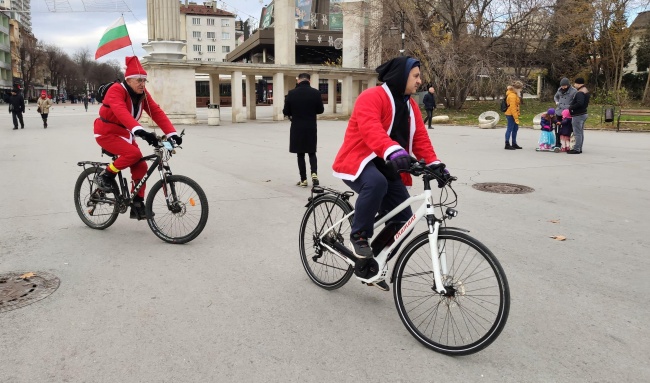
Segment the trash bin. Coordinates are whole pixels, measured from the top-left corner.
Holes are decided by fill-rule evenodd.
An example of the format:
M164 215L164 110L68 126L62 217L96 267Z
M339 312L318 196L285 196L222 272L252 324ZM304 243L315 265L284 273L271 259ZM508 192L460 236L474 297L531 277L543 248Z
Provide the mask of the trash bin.
M614 120L614 108L606 108L605 111L605 122L613 122Z
M220 106L217 104L208 104L208 125L220 125Z

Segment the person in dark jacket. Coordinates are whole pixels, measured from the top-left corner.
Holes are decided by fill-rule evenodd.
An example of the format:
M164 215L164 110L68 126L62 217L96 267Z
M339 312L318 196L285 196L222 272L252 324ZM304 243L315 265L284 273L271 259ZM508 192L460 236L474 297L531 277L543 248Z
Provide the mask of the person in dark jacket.
M431 125L432 121L433 110L436 108L435 91L434 87L429 87L427 94L423 97L423 102L427 116L424 120L425 125L428 121L428 129L433 129Z
M582 78L575 78L574 85L577 91L571 103L568 108L572 117L573 134L575 138L575 144L573 149L566 152L569 154L582 154L582 149L584 137L583 131L585 122L588 116L587 109L589 104L590 96L589 92L585 85L585 80Z
M556 104L556 108L555 108L557 116L563 116L563 111L568 109L577 91L570 83L569 79L565 77L561 79L559 88L554 96L554 100ZM561 141L559 131L561 121L560 117L557 122L555 127L556 139L556 147L560 147Z
M289 91L285 99L283 114L291 119L290 136L290 152L297 154L298 165L300 176L300 180L296 185L302 187L308 187L306 172L305 153L308 153L311 170L312 185L318 186L316 149L317 143L317 114L321 114L325 111L321 96L320 91L311 87L310 82L310 75L307 73L301 73L298 77L298 82L296 88Z
M11 106L12 119L13 119L14 130L18 130L18 121L20 122L21 128L24 129L23 113L25 112L25 104L24 99L19 89L14 88L11 92L11 95L9 103Z

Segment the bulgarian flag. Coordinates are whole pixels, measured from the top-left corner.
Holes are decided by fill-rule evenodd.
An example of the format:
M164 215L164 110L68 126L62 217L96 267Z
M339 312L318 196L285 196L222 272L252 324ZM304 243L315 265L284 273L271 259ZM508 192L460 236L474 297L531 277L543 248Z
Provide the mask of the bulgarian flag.
M123 17L120 18L107 28L102 37L95 55L95 60L111 52L131 45L132 43L129 36Z

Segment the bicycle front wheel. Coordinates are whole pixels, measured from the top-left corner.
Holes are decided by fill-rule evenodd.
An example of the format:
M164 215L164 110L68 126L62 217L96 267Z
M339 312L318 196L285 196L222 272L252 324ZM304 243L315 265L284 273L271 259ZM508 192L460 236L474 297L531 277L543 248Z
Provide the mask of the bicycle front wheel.
M490 345L499 335L503 329L508 318L510 303L510 296L508 284L505 274L496 258L482 243L462 232L441 228L438 238L438 249L441 260L445 257L448 273L442 276L442 281L447 292L443 294L436 293L432 265L432 260L428 237L425 233L414 239L403 252L396 264L394 295L397 310L404 324L412 335L425 346L435 351L450 355L463 355L475 353Z
M299 247L302 264L310 279L318 286L328 290L336 289L344 285L351 278L354 268L345 261L322 246L320 238L321 234L352 211L347 203L331 195L326 195L316 199L308 208L303 217L299 233ZM352 220L351 216L337 225L327 234L326 241L343 245L349 239Z
M146 203L146 213L149 226L156 236L168 243L181 244L191 241L201 233L207 223L209 207L206 195L200 186L190 178L180 175L172 175L166 178L166 182L158 181L149 192Z
M113 193L109 192L104 192L97 188L94 180L103 169L95 167L85 168L79 176L76 182L74 190L74 201L77 213L83 222L88 226L94 229L102 230L107 228L115 222L119 214L118 206L115 202L115 197Z

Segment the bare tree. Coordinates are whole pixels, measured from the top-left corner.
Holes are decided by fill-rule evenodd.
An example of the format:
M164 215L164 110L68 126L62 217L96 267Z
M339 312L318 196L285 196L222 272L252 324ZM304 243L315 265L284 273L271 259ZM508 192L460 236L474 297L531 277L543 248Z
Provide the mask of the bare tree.
M46 70L49 74L50 84L56 86L59 92L60 92L63 86L63 74L66 63L70 61L66 54L59 48L53 45L44 46L44 52L45 58L44 63Z
M32 92L31 86L36 74L38 68L41 64L43 59L43 51L41 46L33 36L27 33L23 33L19 49L20 61L20 68L23 78L23 85L25 92L25 97L34 96L29 92Z

